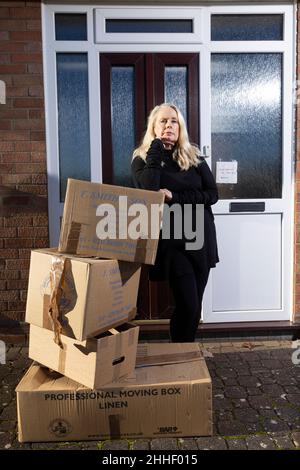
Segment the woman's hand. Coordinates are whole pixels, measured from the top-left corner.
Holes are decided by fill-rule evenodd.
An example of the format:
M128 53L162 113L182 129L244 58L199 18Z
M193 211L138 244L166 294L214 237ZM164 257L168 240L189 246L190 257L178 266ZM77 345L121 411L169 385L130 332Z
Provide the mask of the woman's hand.
M169 150L173 148L174 144L174 141L170 140L168 135L164 136L165 135L161 136L161 140L164 146L164 148Z
M165 189L160 189L159 192L161 192L165 195L165 199L167 202L172 200L172 192L167 189L163 188Z

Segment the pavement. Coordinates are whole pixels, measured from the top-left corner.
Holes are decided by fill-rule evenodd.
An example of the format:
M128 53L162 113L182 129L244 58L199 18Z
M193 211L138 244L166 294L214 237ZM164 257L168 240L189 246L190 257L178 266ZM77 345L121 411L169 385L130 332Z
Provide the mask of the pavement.
M203 341L202 347L213 382L213 411L214 431L211 437L145 439L135 440L117 440L53 443L32 443L20 444L17 439L17 420L15 387L32 362L28 357L28 347L21 345L8 345L6 353L6 365L0 365L0 449L23 449L34 450L38 449L83 450L93 449L101 450L248 450L300 449L300 341L284 340L232 341ZM292 362L292 353L297 361Z

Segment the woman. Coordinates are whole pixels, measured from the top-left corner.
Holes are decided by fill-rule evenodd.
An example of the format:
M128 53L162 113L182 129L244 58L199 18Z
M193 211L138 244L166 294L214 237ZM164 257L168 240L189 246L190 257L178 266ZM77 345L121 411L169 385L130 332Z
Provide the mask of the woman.
M160 237L155 265L150 268L150 280L168 280L175 299L175 310L170 321L170 334L173 342L194 342L200 318L203 294L209 276L210 268L214 267L219 260L214 222L211 206L218 201L218 193L214 178L204 158L200 157L200 152L198 148L190 143L184 119L178 108L174 104L163 103L152 110L149 116L147 129L141 145L134 152L131 166L134 185L138 188L163 192L165 196L165 202L171 206L175 203L182 205L192 203L192 211L196 212L196 204L204 204L204 244L202 248L197 250L187 250L185 237L177 241L173 235L168 240Z

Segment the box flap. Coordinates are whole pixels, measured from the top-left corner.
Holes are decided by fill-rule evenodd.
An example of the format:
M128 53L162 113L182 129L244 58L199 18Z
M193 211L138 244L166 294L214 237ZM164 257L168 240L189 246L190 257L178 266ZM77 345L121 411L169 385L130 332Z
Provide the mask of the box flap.
M81 255L96 256L113 259L150 264L154 264L158 245L164 198L164 194L157 191L151 191L105 184L94 183L78 180L68 179L68 183L58 251ZM108 237L103 237L103 231L107 236L107 222L100 209L107 212L107 203L111 209L110 226L113 233ZM143 210L139 211L139 223L142 227L140 234L135 229L137 215L135 211L140 205Z
M136 367L141 367L157 365L184 363L198 360L203 357L199 344L195 343L139 343L137 351L137 358Z

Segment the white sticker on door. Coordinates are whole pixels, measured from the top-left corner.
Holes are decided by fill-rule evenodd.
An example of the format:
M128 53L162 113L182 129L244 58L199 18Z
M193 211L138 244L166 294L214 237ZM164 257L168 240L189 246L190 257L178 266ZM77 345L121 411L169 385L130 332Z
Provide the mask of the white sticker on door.
M220 161L216 162L216 181L217 183L228 184L236 184L237 182L237 168L238 162L236 161L225 162L223 161Z

